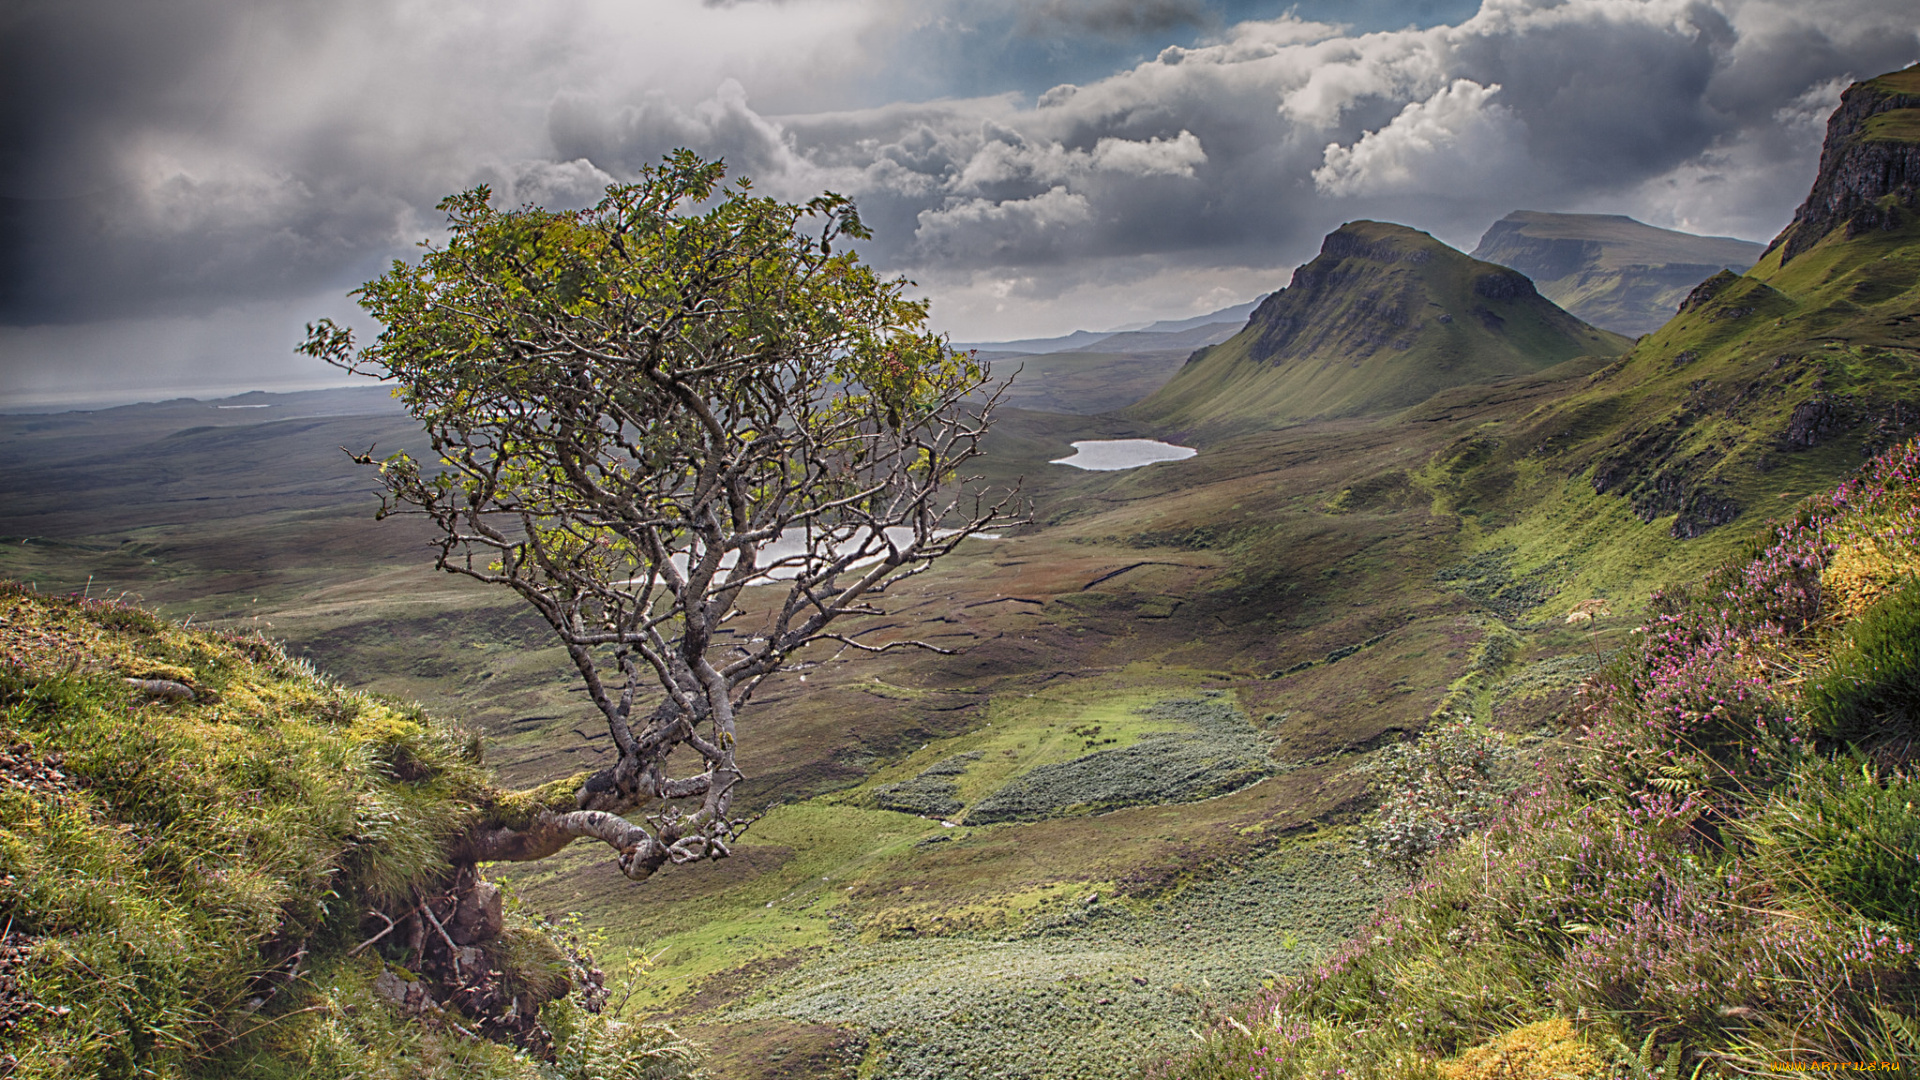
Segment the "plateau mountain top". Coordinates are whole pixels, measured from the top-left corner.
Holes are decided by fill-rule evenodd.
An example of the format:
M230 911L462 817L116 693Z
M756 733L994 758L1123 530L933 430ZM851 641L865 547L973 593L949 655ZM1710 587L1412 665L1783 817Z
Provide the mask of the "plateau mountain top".
M1632 337L1651 332L1665 324L1695 285L1724 269L1739 273L1754 265L1765 249L1761 244L1725 237L1707 237L1654 227L1621 215L1575 214L1517 211L1490 226L1471 255L1475 258L1514 268L1533 279L1540 293L1590 324Z

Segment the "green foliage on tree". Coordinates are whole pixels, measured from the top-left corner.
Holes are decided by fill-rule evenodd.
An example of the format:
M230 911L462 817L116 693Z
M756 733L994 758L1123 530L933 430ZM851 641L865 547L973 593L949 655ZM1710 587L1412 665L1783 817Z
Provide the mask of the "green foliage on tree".
M609 727L620 760L529 819L471 831L462 855L476 859L537 859L584 835L613 844L626 874L642 878L664 864L725 856L733 833L736 717L757 686L809 643L830 638L857 650L921 644L864 642L835 628L847 616L874 615L887 590L1006 514L967 488L961 466L979 453L994 401L985 367L926 329L927 303L906 297L907 281L880 277L846 243L869 236L848 200L828 193L801 205L755 195L745 180L724 184L723 166L680 150L585 211L498 210L484 186L446 199L448 239L357 290L358 302L384 326L376 342L356 352L351 332L326 320L310 328L303 352L388 382L426 430L439 462L423 463L401 454L380 461L388 511L422 514L440 528L438 566L519 593L554 629ZM668 777L666 756L683 745L699 754L698 773ZM664 801L645 825L618 815Z

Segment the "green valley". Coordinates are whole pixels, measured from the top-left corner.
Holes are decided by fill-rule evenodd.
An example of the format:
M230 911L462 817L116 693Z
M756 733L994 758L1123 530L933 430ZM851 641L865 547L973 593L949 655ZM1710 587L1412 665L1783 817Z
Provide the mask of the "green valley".
M1713 1076L1862 1053L1919 1056L1911 866L1846 851L1851 834L1910 845L1913 517L1920 502L1920 222L1907 114L1920 105L1917 67L1849 90L1808 205L1749 271L1701 274L1669 320L1637 342L1568 314L1525 276L1397 224L1350 222L1231 338L1191 353L1066 351L1028 357L978 461L987 484L1022 485L1032 522L969 540L847 633L941 647L866 656L818 642L763 684L739 720L740 804L756 818L726 858L629 881L596 844L532 863L393 868L405 888L504 886L515 937L554 974L588 963L555 920L576 918L605 972L633 971L624 999L631 1027L574 1016L581 1056L626 1039L678 1070L685 1035L716 1077L881 1080L1358 1075L1388 1077ZM367 989L389 969L439 987L395 947L349 953L397 910L351 853L502 807L614 761L609 735L546 626L506 596L431 570L427 530L404 516L375 522L374 478L339 449L430 450L384 389L373 388L0 418L3 476L6 674L0 870L60 886L0 899L47 987L72 955L142 978L195 903L219 903L254 930L194 929L223 981L166 985L226 1002L214 1013L140 1013L125 1075L220 1076L246 1051L260 1076L562 1075ZM84 732L148 732L174 770L206 769L205 800L258 790L275 819L325 821L288 854L260 848L237 811L193 815L114 794L140 756ZM21 1047L83 1043L79 1025L118 1006L69 980L70 1012L0 1030L0 1047L46 1076L87 1075ZM167 843L222 843L218 879L197 885L190 852L139 854L147 877L87 885L62 859L126 859L174 813L190 824ZM1196 457L1101 474L1052 463L1076 440L1139 437L1197 444ZM222 747L224 723L260 752L342 761L338 784L306 790ZM1456 781L1504 807L1489 830L1421 848ZM311 942L310 981L252 1007L287 1027L233 1038L259 977ZM334 879L354 918L299 908L291 867ZM1425 877L1371 864L1363 842L1398 824ZM1427 817L1393 802L1382 768L1413 768L1435 795ZM142 699L126 678L183 679L215 698ZM1561 239L1545 215L1514 215L1503 243ZM56 791L36 778L49 762L80 780ZM745 627L772 601L751 592L739 601ZM349 1034L379 1051L327 1057Z

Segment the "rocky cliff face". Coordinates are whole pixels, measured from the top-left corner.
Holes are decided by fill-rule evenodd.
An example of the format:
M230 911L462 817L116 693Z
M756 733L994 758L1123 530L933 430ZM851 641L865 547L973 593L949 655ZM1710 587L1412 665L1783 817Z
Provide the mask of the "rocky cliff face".
M1718 272L1690 290L1669 322L1646 337L1618 364L1601 371L1561 403L1538 414L1535 429L1549 436L1532 446L1561 446L1566 457L1545 467L1587 476L1596 494L1623 498L1642 521L1670 518L1670 537L1696 538L1758 511L1772 514L1812 476L1822 485L1920 429L1920 213L1915 213L1920 161L1920 66L1854 85L1831 118L1821 171L1793 223L1748 273Z
M1815 185L1790 224L1769 246L1769 251L1779 247L1783 265L1838 228L1846 228L1849 238L1874 229L1893 229L1900 221L1899 207L1911 211L1920 200L1920 64L1852 86L1844 94L1839 108L1830 117Z

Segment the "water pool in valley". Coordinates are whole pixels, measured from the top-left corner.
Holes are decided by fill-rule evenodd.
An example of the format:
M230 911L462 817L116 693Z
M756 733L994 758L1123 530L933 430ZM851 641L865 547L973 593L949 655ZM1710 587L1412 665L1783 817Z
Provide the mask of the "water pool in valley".
M1198 450L1151 439L1078 440L1071 444L1076 451L1074 455L1049 462L1094 471L1115 471L1140 467L1158 462L1180 460L1194 456Z

